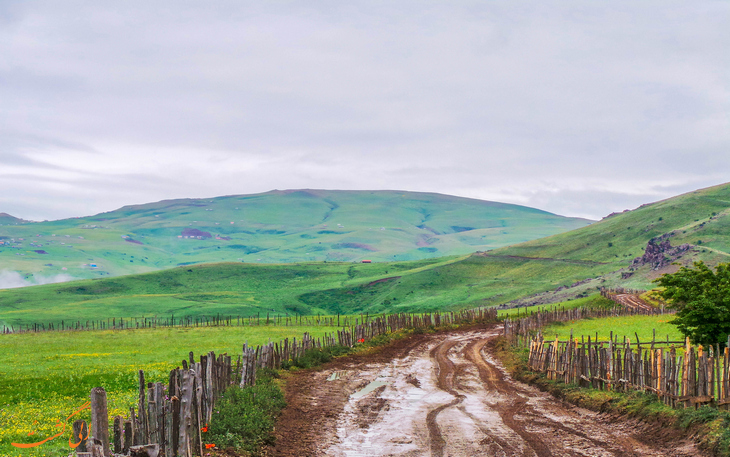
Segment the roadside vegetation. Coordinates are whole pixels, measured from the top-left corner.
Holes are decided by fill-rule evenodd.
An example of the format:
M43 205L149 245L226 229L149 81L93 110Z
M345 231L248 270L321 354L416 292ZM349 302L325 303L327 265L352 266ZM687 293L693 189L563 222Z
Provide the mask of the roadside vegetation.
M536 373L528 369L528 348L511 345L506 339L500 338L495 343L497 354L505 367L515 379L532 385L570 403L598 412L605 412L635 418L658 427L671 427L688 436L693 435L704 449L710 450L714 455L725 457L730 456L730 413L711 406L702 406L698 408L675 409L663 403L656 394L635 391L619 392L589 388L548 379L545 373ZM636 343L637 338L644 343L649 342L656 336L657 340L682 341L685 335L681 328L677 326L673 315L638 316L598 318L556 323L543 327L542 332L546 339L558 338L565 341L571 334L577 338L590 336L606 342L611 334L621 340L625 337ZM687 286L686 275L706 276L712 273L700 268L693 273L684 270L672 276L665 276L660 283ZM607 306L602 297L593 297L587 301L587 306ZM705 290L713 284L705 280L704 284ZM671 296L665 288L663 297ZM717 272L725 272L721 267Z
M138 392L138 370L145 370L146 381L167 383L170 370L180 365L192 350L196 356L212 351L238 356L244 342L254 345L267 343L270 337L275 340L287 337L300 337L305 331L317 337L333 330L329 327L305 326L270 326L255 327L160 328L143 330L31 333L12 335L0 335L0 443L0 455L29 457L44 456L68 456L68 434L36 447L22 450L10 445L11 442L29 443L39 441L58 432L54 424L64 420L87 401L91 387L104 387L108 394L110 416L128 414L130 406L136 403ZM73 418L90 419L88 408Z
M660 401L655 394L632 391L626 393L588 388L549 379L544 373L536 373L527 369L527 349L510 346L505 339L499 339L496 343L497 356L514 379L534 386L556 397L578 406L598 412L608 413L635 418L657 427L666 427L673 428L682 434L694 436L703 448L710 450L713 454L722 457L730 457L730 412L720 411L717 407L703 406L698 408L674 409Z

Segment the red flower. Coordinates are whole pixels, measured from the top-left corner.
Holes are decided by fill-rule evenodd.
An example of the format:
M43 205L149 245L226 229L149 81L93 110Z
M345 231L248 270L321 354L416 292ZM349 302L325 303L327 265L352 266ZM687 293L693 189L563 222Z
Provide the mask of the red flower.
M200 430L203 432L207 432L208 430L208 425L206 425Z
M211 449L215 447L215 444L211 443L212 444L205 444L205 449Z
M364 341L364 338L362 338L356 341L359 343L364 343L365 339Z

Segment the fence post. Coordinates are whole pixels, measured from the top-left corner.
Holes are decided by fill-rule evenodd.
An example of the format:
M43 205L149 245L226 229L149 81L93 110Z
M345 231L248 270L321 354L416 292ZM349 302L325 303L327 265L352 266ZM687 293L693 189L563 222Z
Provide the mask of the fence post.
M90 396L91 398L91 423L93 442L95 444L101 444L104 457L110 457L109 434L109 429L106 391L101 387L96 387L91 390Z
M74 441L78 438L79 442L76 448L76 452L88 452L87 447L87 443L89 435L88 424L83 420L79 419L74 422L72 428Z

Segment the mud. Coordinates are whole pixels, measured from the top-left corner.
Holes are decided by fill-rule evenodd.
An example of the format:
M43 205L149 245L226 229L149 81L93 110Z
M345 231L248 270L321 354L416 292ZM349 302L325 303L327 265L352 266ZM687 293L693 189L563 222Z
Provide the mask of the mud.
M399 342L374 355L341 359L319 371L302 372L294 376L287 385L288 406L279 421L276 446L267 450L269 456L323 456L342 457L401 456L405 457L506 456L540 457L555 456L704 456L692 442L673 439L672 434L660 433L649 425L596 413L566 404L545 393L511 379L491 353L489 342L499 333L493 328L420 336Z

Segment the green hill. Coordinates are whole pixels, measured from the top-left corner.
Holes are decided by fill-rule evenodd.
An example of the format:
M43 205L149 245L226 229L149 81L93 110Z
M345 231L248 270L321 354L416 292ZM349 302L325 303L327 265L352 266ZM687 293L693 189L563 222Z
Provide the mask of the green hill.
M462 254L509 245L562 232L587 225L590 221L564 217L527 207L436 194L393 191L349 191L295 190L205 199L181 199L131 206L93 216L54 221L0 226L0 263L4 269L44 278L62 274L77 278L87 278L148 272L184 265L230 261L262 263L280 263L326 261L403 261Z
M1 214L0 212L0 225L14 225L27 223L28 221L18 218L15 217L6 213L2 212Z
M494 250L469 255L411 261L363 263L304 262L291 264L262 264L232 263L186 266L151 273L0 291L0 324L71 321L174 314L178 317L198 315L254 316L260 313L285 314L342 313L445 310L506 303L518 299L522 304L556 301L587 295L604 286L649 287L653 278L677 268L673 261L685 264L701 259L711 263L730 260L730 184L700 190L608 217L594 224L569 232ZM648 249L651 255L640 261Z
M703 258L711 262L730 261L730 183L695 191L672 198L641 206L635 210L613 215L584 228L492 251L489 256L508 255L535 258L547 258L571 260L582 260L605 263L614 269L628 267L627 263L636 257L642 256L649 240L661 237L669 241L674 246L689 244L692 250L684 256L685 262L693 258Z

